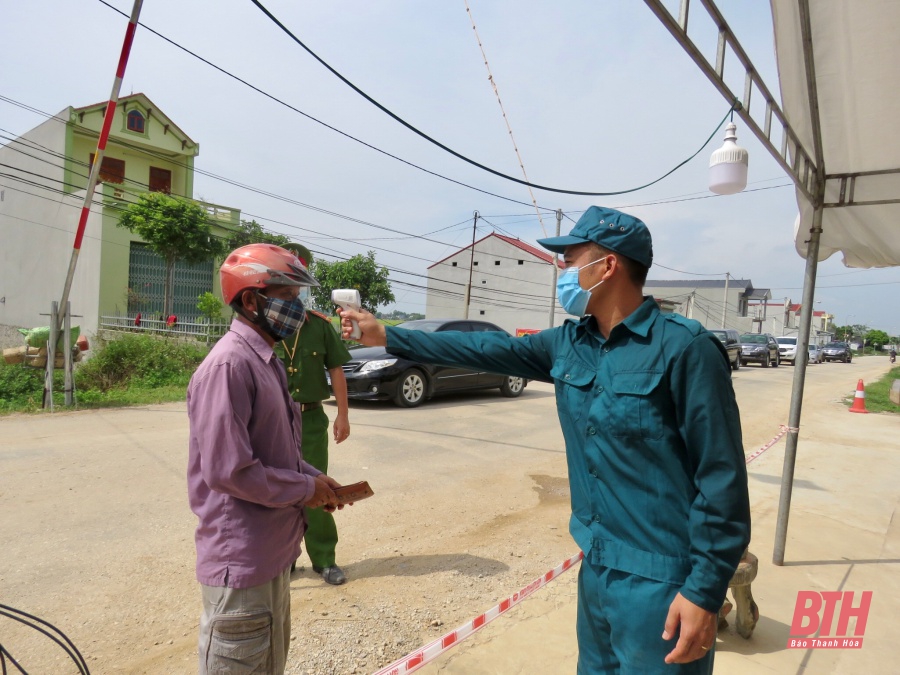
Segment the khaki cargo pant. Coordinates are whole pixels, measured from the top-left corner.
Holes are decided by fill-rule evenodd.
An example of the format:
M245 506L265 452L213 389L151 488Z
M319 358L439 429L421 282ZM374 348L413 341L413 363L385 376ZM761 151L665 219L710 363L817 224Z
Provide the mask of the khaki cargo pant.
M201 585L203 605L199 634L199 675L227 673L237 675L280 675L284 673L290 641L290 573L288 568L271 581L255 587L240 589Z

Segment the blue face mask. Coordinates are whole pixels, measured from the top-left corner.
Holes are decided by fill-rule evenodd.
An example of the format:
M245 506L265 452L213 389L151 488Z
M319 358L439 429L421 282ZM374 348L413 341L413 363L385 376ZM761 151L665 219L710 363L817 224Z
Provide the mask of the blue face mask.
M270 333L276 341L284 340L294 334L305 320L306 311L303 303L298 297L291 300L276 298L266 298L266 303L264 314Z
M604 282L602 280L588 290L583 289L580 284L579 277L581 270L607 259L603 257L588 264L583 267L569 267L560 275L557 281L557 299L566 312L572 315L580 317L584 316L593 290Z

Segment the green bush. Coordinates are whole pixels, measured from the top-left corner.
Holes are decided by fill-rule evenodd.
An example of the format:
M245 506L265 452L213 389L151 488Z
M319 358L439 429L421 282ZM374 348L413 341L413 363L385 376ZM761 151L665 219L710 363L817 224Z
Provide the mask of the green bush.
M25 367L20 364L10 364L0 361L0 412L8 412L40 408L42 403L44 379L44 369ZM54 387L59 386L62 390L62 372L56 374Z
M103 392L122 387L155 388L173 385L186 385L193 372L205 356L205 350L190 343L185 343L143 335L126 335L118 339L101 343L96 353L76 371L76 388L83 393L92 390Z

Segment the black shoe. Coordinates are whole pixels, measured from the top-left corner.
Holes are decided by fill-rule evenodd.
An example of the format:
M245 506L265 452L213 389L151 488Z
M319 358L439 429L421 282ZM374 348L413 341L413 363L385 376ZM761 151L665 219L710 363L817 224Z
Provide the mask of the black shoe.
M313 566L314 571L322 576L325 582L332 585L342 585L347 581L346 577L342 570L336 564L325 568Z

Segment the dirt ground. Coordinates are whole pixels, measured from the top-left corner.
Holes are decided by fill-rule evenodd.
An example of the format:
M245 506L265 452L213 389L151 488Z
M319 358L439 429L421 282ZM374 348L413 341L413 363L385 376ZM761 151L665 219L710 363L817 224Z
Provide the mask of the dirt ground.
M494 392L440 399L409 411L386 404L351 404L352 438L331 450L332 474L342 483L368 479L377 495L340 513L338 559L351 581L342 587L327 586L311 570L305 555L292 579L293 634L288 673L370 673L483 612L577 551L567 531L569 508L565 460L551 386L532 382L520 399L504 399ZM0 418L0 602L33 614L62 629L84 654L93 673L195 673L199 591L194 575L193 516L188 508L185 487L187 421L183 402L153 407ZM744 367L733 378L742 412L745 448L749 454L771 439L787 419L792 366L775 369ZM38 633L0 616L0 643L32 674L77 672L59 648ZM808 371L806 405L834 401L853 392L857 378L874 379L887 369L886 359L872 357L845 364L814 365Z

